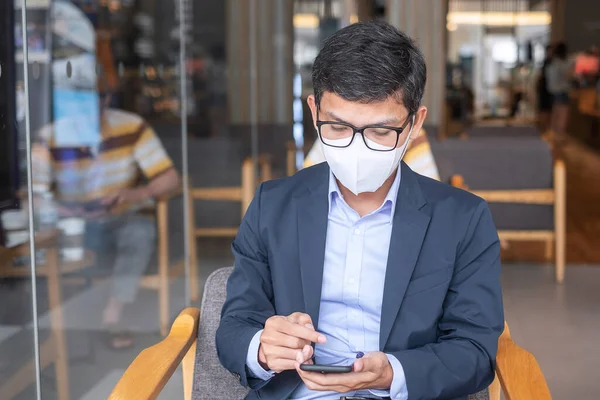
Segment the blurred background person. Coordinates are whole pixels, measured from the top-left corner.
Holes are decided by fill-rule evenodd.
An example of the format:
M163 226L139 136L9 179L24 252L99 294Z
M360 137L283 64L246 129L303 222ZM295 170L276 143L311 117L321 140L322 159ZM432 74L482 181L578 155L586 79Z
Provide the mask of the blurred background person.
M180 184L180 177L153 129L139 115L109 107L111 96L117 89L118 81L108 40L98 40L96 47L96 58L100 72L97 84L99 125L95 125L93 116L74 115L65 117L41 128L33 148L33 172L34 186L37 193L53 192L61 217L86 219L85 248L94 251L96 262L95 268L112 273L110 297L103 311L103 324L108 333L107 342L110 347L120 349L133 346L133 339L120 323L124 307L135 301L141 276L147 268L155 249L156 229L154 217L142 211L153 205L153 199L176 190Z
M560 42L554 48L552 60L546 69L547 80L549 90L553 97L553 100L551 124L555 140L561 141L565 139L566 127L568 121L570 80L572 73L571 65L568 59L568 51L565 42Z
M552 55L553 49L552 45L547 45L545 51L545 57L539 72L536 89L537 95L538 117L537 119L540 132L545 133L550 127L550 123L552 112L553 97L548 87L547 72L547 68L552 61Z

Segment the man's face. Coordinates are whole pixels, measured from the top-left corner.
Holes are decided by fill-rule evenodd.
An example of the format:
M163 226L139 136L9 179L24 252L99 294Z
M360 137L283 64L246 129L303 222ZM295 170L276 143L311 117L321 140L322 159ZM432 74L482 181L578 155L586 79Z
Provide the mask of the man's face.
M331 121L347 123L359 128L366 126L377 126L402 127L408 119L412 117L404 105L398 103L397 99L390 97L383 101L368 104L356 102L348 101L333 93L329 92L325 92L322 96L318 111L314 95L308 96L308 104L312 112L313 122L316 127L316 121ZM414 126L412 130L411 140L417 137L420 131L427 112L426 107L420 107L415 114L415 119ZM410 122L398 141L397 147L402 146L405 142L411 129L410 128Z

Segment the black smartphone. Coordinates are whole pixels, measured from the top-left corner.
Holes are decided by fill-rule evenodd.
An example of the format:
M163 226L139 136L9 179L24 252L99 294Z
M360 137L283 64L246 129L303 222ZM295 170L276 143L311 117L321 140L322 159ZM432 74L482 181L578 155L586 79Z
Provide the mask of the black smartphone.
M353 368L352 366L337 366L329 365L307 364L301 364L300 369L307 372L318 372L323 374L336 373L347 373L352 372Z

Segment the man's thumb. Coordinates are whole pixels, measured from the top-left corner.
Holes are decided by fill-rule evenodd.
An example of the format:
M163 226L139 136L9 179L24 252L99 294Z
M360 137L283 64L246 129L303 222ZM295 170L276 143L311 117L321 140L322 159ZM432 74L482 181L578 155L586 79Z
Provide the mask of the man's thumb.
M363 371L365 366L364 361L363 359L359 359L355 361L353 365L353 372L361 372Z

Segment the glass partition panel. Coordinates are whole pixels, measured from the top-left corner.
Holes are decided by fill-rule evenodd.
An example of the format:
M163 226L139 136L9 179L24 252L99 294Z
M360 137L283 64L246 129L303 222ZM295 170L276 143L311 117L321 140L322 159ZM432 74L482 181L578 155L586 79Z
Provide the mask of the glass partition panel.
M27 42L33 79L29 89L31 109L31 153L32 197L38 233L54 232L56 236L57 267L53 277L44 275L39 265L37 276L40 343L50 339L54 344L48 353L41 347L42 370L41 389L44 398L73 398L94 399L107 397L127 366L141 350L161 340L168 332L172 320L189 302L184 243L184 202L182 192L183 151L182 146L182 106L188 99L182 96L182 78L187 67L181 63L179 2L163 1L40 0L27 2Z
M289 0L273 2L268 0L230 1L185 2L188 21L186 32L187 95L189 180L193 214L188 220L194 224L195 238L192 242L191 255L197 255L201 283L213 270L233 264L230 246L242 218L260 182L292 173L295 166L295 148L293 130L293 82L295 72L293 62L293 2Z
M27 189L27 166L26 135L27 111L26 106L26 65L29 70L29 82L42 78L40 69L34 67L32 63L25 65L22 24L25 11L11 0L0 2L0 94L0 180L0 392L3 399L27 399L36 397L39 370L36 322L34 311L36 287L32 277L33 267L31 261L32 250L30 236L34 221L29 216ZM56 268L49 267L56 253L51 247L54 237L50 234L43 237L38 235L36 256L45 273ZM46 356L53 342L43 341L41 349ZM41 359L48 365L48 359ZM45 292L45 288L38 289Z

